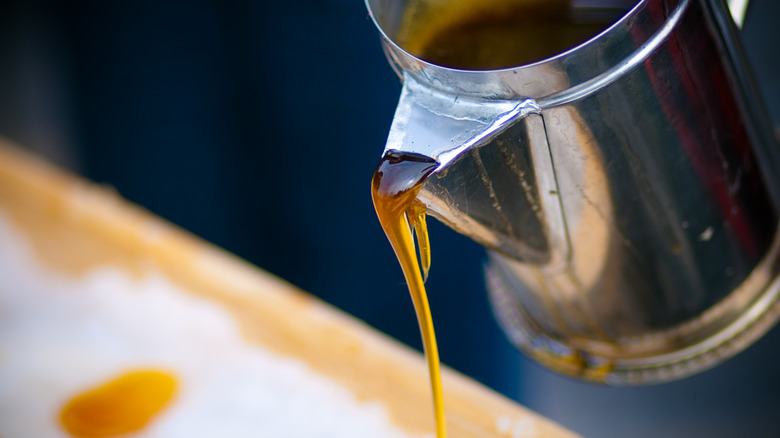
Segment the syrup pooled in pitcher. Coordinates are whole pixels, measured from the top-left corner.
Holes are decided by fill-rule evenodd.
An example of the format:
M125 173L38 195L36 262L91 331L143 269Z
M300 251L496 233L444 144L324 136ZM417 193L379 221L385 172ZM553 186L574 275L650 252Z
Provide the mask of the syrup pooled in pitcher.
M424 349L428 364L433 398L437 434L437 438L446 438L446 432L439 360L433 325L424 284L424 278L430 265L430 255L425 218L425 207L415 199L422 184L430 173L436 169L439 164L425 156L412 154L396 154L390 151L384 157L374 174L372 181L372 196L377 215L401 265L415 308L423 340ZM420 251L420 266L418 263L411 228L415 230Z
M416 57L441 66L470 70L488 70L514 67L539 61L564 52L586 41L605 29L625 12L625 7L601 8L575 7L572 0L518 0L510 1L457 2L442 9L430 7L422 11L410 10L406 15L400 34L399 41L404 49Z

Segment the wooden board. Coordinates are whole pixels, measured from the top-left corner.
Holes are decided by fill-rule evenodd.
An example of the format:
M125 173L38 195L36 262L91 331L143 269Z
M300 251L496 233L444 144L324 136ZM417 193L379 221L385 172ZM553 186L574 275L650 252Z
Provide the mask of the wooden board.
M96 269L108 266L138 280L155 272L189 294L227 311L247 342L280 356L294 358L316 373L347 389L359 403L378 403L387 413L390 422L411 436L430 436L434 430L426 366L421 355L281 280L193 236L122 199L109 188L98 186L66 173L6 142L0 141L0 213L32 249L36 263L67 278L84 278ZM450 437L572 437L576 435L451 370L444 369L443 380ZM0 356L14 353L0 350Z

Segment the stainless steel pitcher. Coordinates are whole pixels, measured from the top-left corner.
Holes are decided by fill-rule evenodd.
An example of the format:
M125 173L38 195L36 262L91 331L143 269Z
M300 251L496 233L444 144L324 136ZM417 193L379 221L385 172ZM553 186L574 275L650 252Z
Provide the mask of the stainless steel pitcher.
M570 9L624 6L619 18L595 37L564 52L539 62L500 70L468 71L433 65L406 52L396 40L412 9L447 8L446 0L367 0L369 11L381 32L386 55L404 83L385 149L425 154L441 163L418 195L433 216L488 248L486 279L494 311L510 339L530 356L561 373L608 384L641 384L675 379L706 369L742 350L772 326L780 314L780 236L777 229L780 210L780 151L749 75L734 23L723 0L571 1Z

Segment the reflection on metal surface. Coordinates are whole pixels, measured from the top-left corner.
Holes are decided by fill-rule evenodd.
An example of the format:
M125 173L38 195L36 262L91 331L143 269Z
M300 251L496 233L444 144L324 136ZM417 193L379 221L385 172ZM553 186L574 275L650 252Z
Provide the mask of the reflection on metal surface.
M743 24L749 1L750 0L729 0L728 5L732 16L737 26L741 28Z
M487 268L487 277L496 314L513 342L521 346L530 356L551 368L564 373L598 382L618 385L635 384L673 380L710 368L747 347L774 325L780 316L780 281L777 276L780 265L780 241L775 241L767 256L751 275L727 297L701 314L667 330L659 330L635 336L612 339L600 339L596 336L584 337L574 333L552 335L533 315L534 309L518 299L518 291L526 287L516 280L522 276L517 271L525 268L515 262L495 255L490 256L492 262Z

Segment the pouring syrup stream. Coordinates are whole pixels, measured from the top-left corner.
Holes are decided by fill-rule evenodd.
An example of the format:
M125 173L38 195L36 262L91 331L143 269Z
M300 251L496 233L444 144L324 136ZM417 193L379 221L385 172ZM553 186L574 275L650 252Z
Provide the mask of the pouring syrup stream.
M430 158L422 155L390 151L383 158L374 174L372 181L372 196L377 215L401 265L415 308L422 336L425 355L427 360L433 399L437 438L446 438L446 429L438 350L431 315L424 283L430 264L430 249L425 218L425 206L417 200L417 195L425 179L438 167L438 163ZM420 253L420 262L418 263L412 232L413 227L415 231Z

